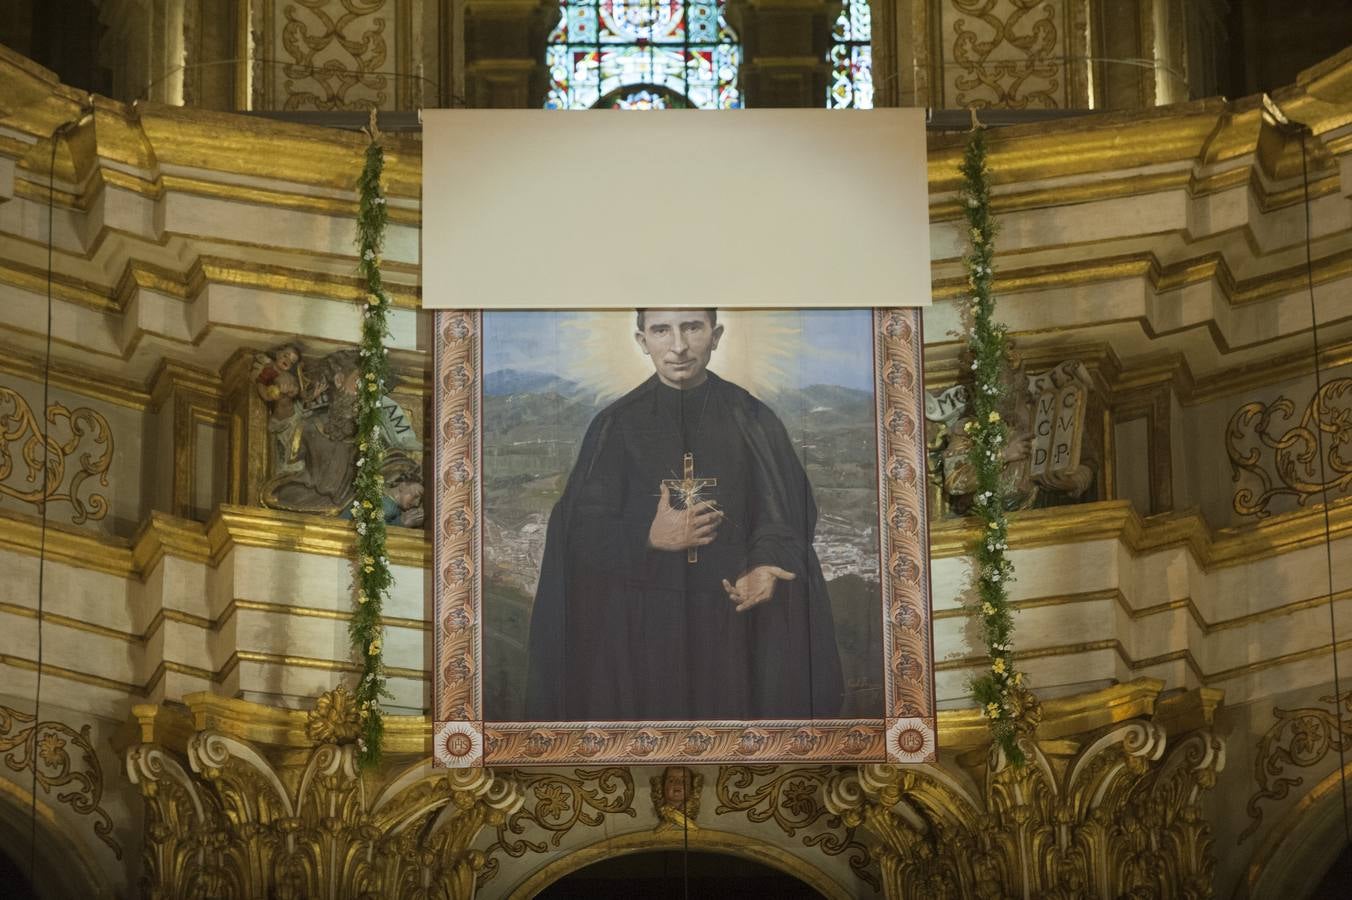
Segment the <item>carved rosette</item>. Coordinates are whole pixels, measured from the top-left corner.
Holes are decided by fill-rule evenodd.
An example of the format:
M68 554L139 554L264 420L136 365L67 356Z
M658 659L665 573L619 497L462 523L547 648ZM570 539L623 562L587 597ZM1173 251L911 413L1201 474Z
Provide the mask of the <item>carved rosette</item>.
M1022 738L1029 761L1019 769L1007 764L997 747L992 749L983 796L976 793L972 785L935 766L868 765L838 772L826 785L826 806L848 826L866 828L876 842L871 853L878 862L888 898L938 898L1132 896L1209 898L1214 870L1210 827L1201 813L1200 799L1224 765L1223 743L1207 730L1189 733L1167 751L1164 730L1150 721L1132 721L1116 727L1092 741L1068 761L1050 760L1030 739Z
M357 771L355 746L323 744L313 748L300 771L278 769L253 744L206 730L189 738L185 760L152 743L135 746L126 753L127 777L140 788L146 804L143 893L160 897L302 898L319 897L470 898L486 855L470 848L484 826L495 827L519 809L524 799L514 784L483 769L437 770L428 759L391 774L378 791L370 791Z
M886 760L898 763L928 762L934 759L935 734L927 540L926 475L918 461L924 459L924 396L922 388L920 312L912 308L875 311L878 420L881 432L878 463L880 534L886 535L883 547L884 656L886 667Z

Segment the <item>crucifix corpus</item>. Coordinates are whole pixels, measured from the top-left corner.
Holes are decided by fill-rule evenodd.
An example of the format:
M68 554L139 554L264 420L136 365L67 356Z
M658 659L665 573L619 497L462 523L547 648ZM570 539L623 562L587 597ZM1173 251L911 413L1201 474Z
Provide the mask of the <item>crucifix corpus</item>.
M718 482L716 478L697 478L695 474L693 453L687 451L683 457L682 479L665 479L661 482L670 491L681 498L684 508L688 511L701 500L700 495L704 489L717 486ZM698 561L698 548L690 547L687 551L687 563L694 563Z

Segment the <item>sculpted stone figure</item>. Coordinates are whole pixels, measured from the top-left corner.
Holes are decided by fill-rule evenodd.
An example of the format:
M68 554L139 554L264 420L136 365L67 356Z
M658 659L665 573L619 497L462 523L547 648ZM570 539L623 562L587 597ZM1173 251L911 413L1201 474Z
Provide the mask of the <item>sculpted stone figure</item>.
M666 767L660 775L653 776L650 780L652 802L659 821L655 831L660 832L672 830L694 830L698 828L695 820L699 813L703 776L684 766Z
M1037 376L1027 376L1017 360L1009 378L1006 401L999 412L1009 429L1009 438L1002 453L1009 509L1025 509L1088 500L1098 466L1086 426L1093 381L1083 363L1068 360ZM930 443L932 467L953 512L963 516L970 507L976 488L975 474L969 462L970 385L961 384L937 394L926 393L926 415L936 433Z
M288 343L256 356L252 372L255 388L268 407L271 473L259 492L262 505L285 510L343 516L349 515L361 450L356 428L361 375L359 353L352 349L336 351L319 360L308 359L299 343ZM420 528L424 521L420 442L405 411L387 393L381 396L381 429L387 449L383 473L387 487L384 508L386 523Z

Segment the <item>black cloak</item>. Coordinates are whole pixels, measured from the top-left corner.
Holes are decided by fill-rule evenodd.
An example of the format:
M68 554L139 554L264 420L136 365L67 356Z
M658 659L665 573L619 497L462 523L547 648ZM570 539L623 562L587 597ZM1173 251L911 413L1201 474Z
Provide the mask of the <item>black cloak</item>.
M528 721L710 720L829 718L839 715L844 684L829 597L813 543L817 510L803 466L778 416L749 392L710 373L702 386L680 392L653 377L600 413L590 425L564 491L549 518L542 569L530 621L526 711ZM700 549L698 562L688 563L685 553L654 550L647 545L648 531L657 507L660 481L681 476L682 455L693 451L697 476L719 479L710 494L727 515L714 542ZM779 582L771 599L739 614L720 583L766 563L793 572L795 579Z

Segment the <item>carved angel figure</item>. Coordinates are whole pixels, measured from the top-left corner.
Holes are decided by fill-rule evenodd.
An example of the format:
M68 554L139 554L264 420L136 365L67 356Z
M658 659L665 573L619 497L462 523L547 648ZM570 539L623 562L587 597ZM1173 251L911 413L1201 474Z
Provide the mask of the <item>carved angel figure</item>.
M684 766L672 766L664 769L662 773L650 778L651 796L658 822L655 832L675 830L694 830L698 828L695 820L698 815L703 784L703 776Z

